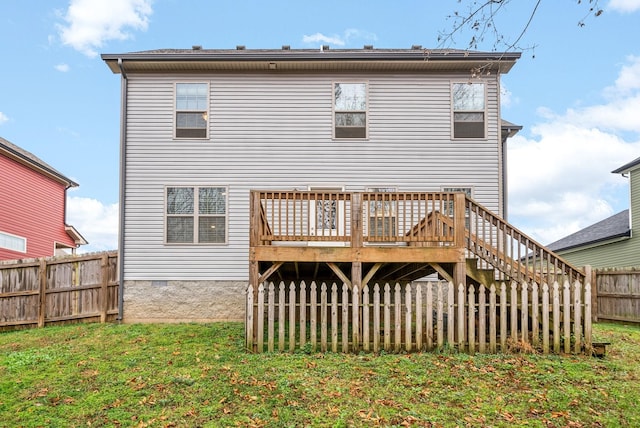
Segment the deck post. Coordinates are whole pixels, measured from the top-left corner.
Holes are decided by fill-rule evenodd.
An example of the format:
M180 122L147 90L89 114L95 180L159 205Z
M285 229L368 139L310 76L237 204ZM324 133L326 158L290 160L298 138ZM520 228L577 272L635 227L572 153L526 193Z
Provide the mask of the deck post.
M261 228L260 225L261 220L259 207L260 205L260 193L256 191L250 191L250 205L249 209L250 219L250 229L249 243L250 247L256 247L259 243L259 236Z
M362 193L355 192L351 194L351 248L358 248L362 247L363 243L363 233L362 220L363 216L362 197Z
M454 226L455 246L459 248L465 248L465 236L466 232L465 219L465 214L466 206L465 208L466 197L464 193L455 193L454 196Z
M249 273L249 284L253 286L255 291L257 288L260 275L259 268L259 262L255 258L255 254L252 250L259 244L260 224L260 211L258 208L260 205L260 193L256 191L250 191L250 233L249 240L250 250ZM258 293L254 292L253 313L253 336L252 341L254 345L253 351L255 351L257 346L257 341L256 334L262 334L262 332L258 332L258 313L257 309L258 297Z
M465 207L466 197L464 193L456 193L454 196L454 228L455 246L460 249L464 250L465 246L465 235L466 231L465 222ZM461 284L466 286L466 261L463 254L462 260L458 260L454 266L453 275L454 285L457 289Z

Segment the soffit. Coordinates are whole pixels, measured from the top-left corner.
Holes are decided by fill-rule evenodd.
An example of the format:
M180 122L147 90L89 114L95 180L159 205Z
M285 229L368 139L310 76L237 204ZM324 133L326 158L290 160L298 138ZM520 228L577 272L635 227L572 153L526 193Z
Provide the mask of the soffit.
M114 54L101 55L114 74L121 72L118 60L122 61L125 73L166 73L249 72L295 73L354 72L470 72L479 69L483 72L500 73L507 73L519 58L519 54L484 53L456 51L452 52L424 53L420 51L380 51L374 50L318 52L299 51L214 51L164 50L166 51L151 51L118 55Z

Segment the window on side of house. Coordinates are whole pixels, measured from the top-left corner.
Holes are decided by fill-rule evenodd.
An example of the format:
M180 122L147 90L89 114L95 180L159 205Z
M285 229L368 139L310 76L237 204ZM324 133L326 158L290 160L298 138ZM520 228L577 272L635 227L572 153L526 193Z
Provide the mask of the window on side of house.
M26 238L19 236L3 232L0 232L0 248L2 248L18 252L26 253L27 249L26 248L27 242Z
M452 90L453 128L453 139L482 139L486 138L486 106L485 83L452 83Z
M208 127L209 85L206 83L176 83L175 88L175 138L182 138L203 139L208 137Z
M227 242L227 187L199 187L178 186L166 188L166 244L223 244Z
M367 87L366 83L334 83L334 138L339 139L363 139L367 138Z

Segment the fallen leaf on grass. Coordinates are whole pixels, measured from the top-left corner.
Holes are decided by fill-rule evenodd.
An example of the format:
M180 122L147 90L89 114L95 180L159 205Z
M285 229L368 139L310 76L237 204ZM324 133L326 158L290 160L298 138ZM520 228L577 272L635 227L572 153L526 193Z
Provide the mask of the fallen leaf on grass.
M43 388L34 393L28 398L31 399L42 397L45 397L48 393L48 388Z
M508 422L513 422L515 419L514 415L508 412L503 412L501 416Z

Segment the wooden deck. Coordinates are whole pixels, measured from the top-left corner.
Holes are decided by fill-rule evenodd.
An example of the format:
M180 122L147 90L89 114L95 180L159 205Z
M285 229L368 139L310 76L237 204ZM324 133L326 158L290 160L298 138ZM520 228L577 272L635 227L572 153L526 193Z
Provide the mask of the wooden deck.
M369 283L407 283L432 274L455 284L486 284L502 281L546 283L584 281L585 273L565 261L462 193L434 192L348 192L326 191L252 191L250 205L251 216L249 261L250 265L249 284L259 284L268 281L336 281L360 288Z

